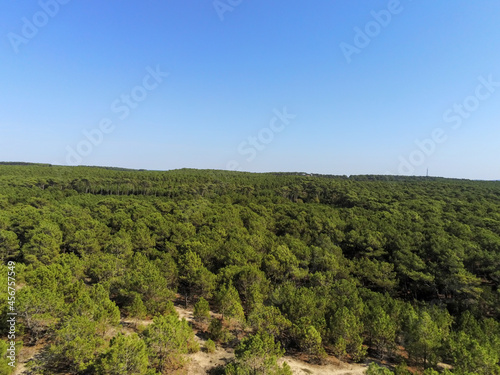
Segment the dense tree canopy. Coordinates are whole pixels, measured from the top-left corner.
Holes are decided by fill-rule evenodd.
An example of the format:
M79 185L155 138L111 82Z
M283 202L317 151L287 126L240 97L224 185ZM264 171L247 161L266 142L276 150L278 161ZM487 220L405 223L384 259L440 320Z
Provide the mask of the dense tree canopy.
M500 182L491 182L411 177L369 176L326 176L285 173L258 174L217 171L180 170L167 172L138 171L104 168L39 165L0 165L0 255L2 262L15 261L17 265L19 328L25 346L48 340L46 373L118 373L122 367L130 374L165 373L184 364L183 356L196 349L190 326L173 314L172 302L179 294L184 304L195 307L196 318L207 326L214 340L236 346L237 360L227 368L227 373L288 373L287 368L275 364L283 352L300 353L319 359L332 354L345 361L361 361L367 356L395 362L403 358L421 371L434 372L439 361L451 364L455 374L500 374ZM148 328L129 337L116 331L124 318L155 318ZM226 327L237 323L249 337L233 337ZM7 296L1 291L1 312L7 312ZM1 321L2 334L5 339L8 327ZM386 373L372 365L371 373ZM221 319L211 317L210 313L221 313Z

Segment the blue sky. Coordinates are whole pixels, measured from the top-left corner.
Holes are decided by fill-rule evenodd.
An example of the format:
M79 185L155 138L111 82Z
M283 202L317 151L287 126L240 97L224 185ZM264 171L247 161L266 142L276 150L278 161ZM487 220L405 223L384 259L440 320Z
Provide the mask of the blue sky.
M186 167L256 171L300 171L333 174L425 174L428 167L431 175L478 179L500 179L500 4L497 0L469 1L334 1L310 2L294 0L175 0L167 1L28 0L3 2L0 14L0 160L112 166L166 170Z

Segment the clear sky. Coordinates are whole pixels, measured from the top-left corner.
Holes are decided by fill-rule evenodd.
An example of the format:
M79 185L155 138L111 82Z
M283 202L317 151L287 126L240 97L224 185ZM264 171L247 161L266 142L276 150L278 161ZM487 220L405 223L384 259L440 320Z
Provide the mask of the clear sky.
M256 171L299 171L332 174L406 174L439 176L479 179L500 179L500 1L492 0L317 1L281 0L172 0L168 1L96 0L8 0L0 5L0 160L110 166L166 170L186 167Z

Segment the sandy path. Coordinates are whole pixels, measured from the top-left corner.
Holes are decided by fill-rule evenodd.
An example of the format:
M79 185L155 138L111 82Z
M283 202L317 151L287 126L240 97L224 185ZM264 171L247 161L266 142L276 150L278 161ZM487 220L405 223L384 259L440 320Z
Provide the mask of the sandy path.
M17 365L11 375L17 375L26 374L28 370L26 366L28 362L41 353L45 346L43 342L35 346L23 346L20 351L16 363Z
M289 356L285 356L281 361L286 361L291 368L294 375L359 375L364 374L368 366L367 365L353 364L349 364L345 363L340 366L330 364L321 366L319 365L313 365L306 362L301 361Z

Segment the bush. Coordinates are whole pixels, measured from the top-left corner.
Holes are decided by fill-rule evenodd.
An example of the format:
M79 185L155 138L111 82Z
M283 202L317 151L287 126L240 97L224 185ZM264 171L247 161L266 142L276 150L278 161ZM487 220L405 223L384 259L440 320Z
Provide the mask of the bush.
M116 375L126 374L135 375L146 375L149 362L145 342L136 334L125 336L120 333L111 340L109 349L102 355L100 362L97 367L97 374Z
M373 362L372 362L366 372L366 375L394 375L394 373L388 369L384 367L382 367L377 364Z
M193 314L196 321L205 322L209 321L210 317L210 310L209 303L202 297L201 297L194 306L194 310Z
M235 361L226 367L226 375L253 374L286 375L292 375L291 369L286 362L281 366L277 364L277 360L284 355L284 349L282 349L280 343L274 342L274 337L264 332L249 336L243 339L235 350Z
M186 359L183 354L195 352L199 350L199 344L195 341L193 331L185 319L179 320L177 316L173 315L159 316L154 318L153 323L144 331L145 341L151 353L150 360L155 368L160 372L164 372L180 368L184 366Z
M209 353L214 353L216 349L216 346L213 340L209 339L208 339L205 344L205 348L208 354Z
M212 319L208 328L208 331L211 339L217 342L222 343L226 343L230 341L233 337L233 336L227 329L223 327L222 320L220 320L216 318L212 318Z
M8 346L9 346L5 341L1 340L0 341L0 375L8 375L12 372L13 368L9 365L10 360L6 357L7 355Z

